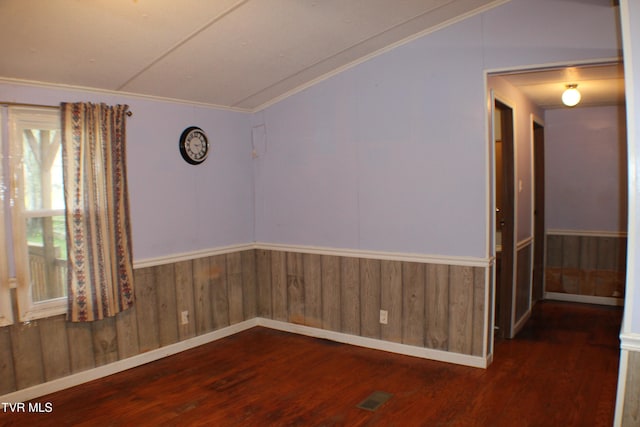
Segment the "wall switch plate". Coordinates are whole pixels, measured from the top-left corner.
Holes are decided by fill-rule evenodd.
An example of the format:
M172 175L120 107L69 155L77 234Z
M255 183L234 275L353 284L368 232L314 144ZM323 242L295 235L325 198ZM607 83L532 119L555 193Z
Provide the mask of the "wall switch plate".
M184 325L189 323L189 315L188 317L189 312L187 311L182 311L181 314L181 324Z
M386 310L380 310L380 324L388 324L388 311Z

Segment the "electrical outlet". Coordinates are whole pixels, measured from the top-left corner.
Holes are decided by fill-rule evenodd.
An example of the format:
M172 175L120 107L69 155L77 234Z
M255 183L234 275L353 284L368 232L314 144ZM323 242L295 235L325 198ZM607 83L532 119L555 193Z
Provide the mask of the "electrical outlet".
M187 311L182 311L181 314L181 324L184 325L189 323L189 312Z
M388 311L386 310L380 310L380 324L388 324Z

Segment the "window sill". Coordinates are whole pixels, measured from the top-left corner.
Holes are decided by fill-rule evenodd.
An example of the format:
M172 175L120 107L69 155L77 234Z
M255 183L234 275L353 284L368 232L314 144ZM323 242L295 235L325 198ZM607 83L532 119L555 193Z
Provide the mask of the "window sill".
M21 322L25 322L43 318L50 317L67 313L67 297L62 297L43 302L33 303L24 311L20 313L19 319Z

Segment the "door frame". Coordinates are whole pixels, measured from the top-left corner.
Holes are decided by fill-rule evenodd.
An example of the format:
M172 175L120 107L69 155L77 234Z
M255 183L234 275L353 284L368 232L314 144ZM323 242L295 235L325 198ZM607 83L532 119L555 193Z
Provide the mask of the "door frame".
M532 283L531 308L536 302L544 299L545 275L546 232L545 223L545 156L544 121L532 115L531 119L532 133L532 139L533 183L534 187L533 194L533 233L534 237L533 244L533 270Z

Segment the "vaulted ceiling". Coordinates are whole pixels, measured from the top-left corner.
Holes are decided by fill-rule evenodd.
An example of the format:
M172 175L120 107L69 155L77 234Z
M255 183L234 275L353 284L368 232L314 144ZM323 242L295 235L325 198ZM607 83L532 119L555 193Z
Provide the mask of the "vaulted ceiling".
M342 69L413 38L484 10L503 4L506 0L131 0L0 0L0 79L73 86L149 96L251 111L261 108ZM610 0L570 0L575 1L597 1L605 3ZM518 83L526 85L521 75Z
M606 63L604 64L594 64L512 72L500 75L511 84L515 86L537 105L543 109L566 108L562 103L561 96L568 85L575 84L580 92L582 97L579 107L588 107L608 105L620 105L625 103L624 69L622 63Z
M254 110L314 81L390 46L463 17L505 2L500 0L175 0L1 0L0 5L0 38L2 45L0 63L0 77L133 93L248 110Z

